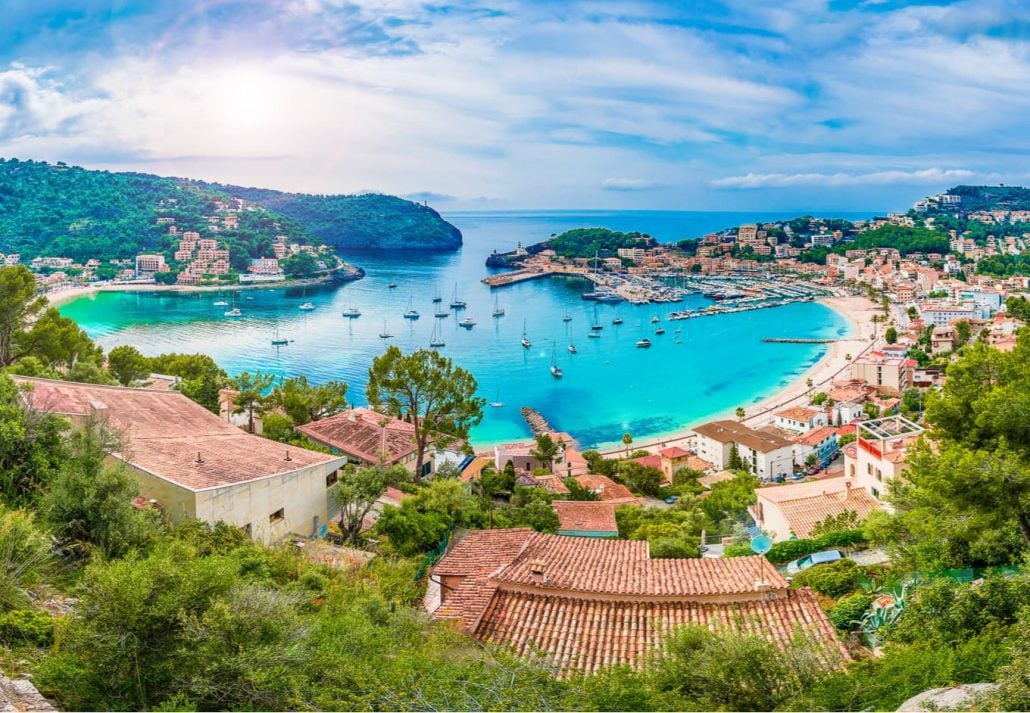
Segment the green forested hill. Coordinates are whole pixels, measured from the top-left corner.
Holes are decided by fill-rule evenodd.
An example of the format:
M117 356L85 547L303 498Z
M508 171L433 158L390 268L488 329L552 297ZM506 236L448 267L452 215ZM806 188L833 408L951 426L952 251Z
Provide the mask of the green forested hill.
M252 202L292 219L312 234L333 247L348 249L456 250L462 246L462 235L458 229L444 220L431 208L399 198L382 194L334 195L295 194L263 189L216 184L209 184L215 189Z
M75 260L129 258L142 251L159 251L169 255L176 240L167 236L167 226L157 224L157 216L173 216L180 230L198 230L204 235L208 216L214 212L213 201L233 196L251 201L262 209L241 212L239 229L221 231L215 236L229 247L237 267L244 265L249 257L263 257L276 234L284 234L299 242L325 242L335 247L374 249L455 249L461 245L461 233L432 210L401 199L387 196L312 196L227 186L135 173L112 173L43 162L0 159L0 252L19 252L24 259L42 255L71 257Z
M946 193L962 196L960 209L965 212L971 212L983 210L1030 210L1030 188L1015 186L975 186L961 185L949 189Z

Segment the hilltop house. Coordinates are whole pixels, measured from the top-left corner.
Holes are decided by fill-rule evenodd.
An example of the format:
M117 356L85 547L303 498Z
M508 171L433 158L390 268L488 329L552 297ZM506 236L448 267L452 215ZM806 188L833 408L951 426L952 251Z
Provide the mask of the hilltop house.
M836 516L849 511L855 513L859 520L880 507L879 503L862 488L854 486L854 480L845 476L755 489L757 499L751 510L755 523L763 530L769 533L776 542L787 540L793 536L804 538L811 537L813 528L828 517Z
M78 426L94 420L122 433L125 442L109 457L124 464L139 483L141 496L162 510L174 522L195 518L212 524L221 521L237 526L259 542L272 543L292 534L308 537L324 535L329 516L330 492L346 459L281 444L245 433L179 393L163 389L141 389L16 377L26 403L36 410L61 414Z
M902 416L896 415L857 423L855 447L844 449L844 475L855 479L856 487L866 490L874 499L881 500L885 494L890 481L902 474L907 467L906 458L907 450L925 430Z
M764 557L713 559L651 559L648 542L551 535L523 529L469 531L433 569L430 577L440 585L441 603L432 615L481 640L509 648L520 656L540 656L563 676L621 665L639 666L673 629L683 625L722 626L760 634L786 647L797 630L803 630L832 652L848 657L810 589L793 589Z

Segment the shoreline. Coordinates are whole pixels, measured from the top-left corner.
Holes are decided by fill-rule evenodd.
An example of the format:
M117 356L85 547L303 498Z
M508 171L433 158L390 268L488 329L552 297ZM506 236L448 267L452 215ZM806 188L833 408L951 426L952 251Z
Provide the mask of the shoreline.
M836 312L846 320L851 328L849 336L830 343L825 353L817 362L783 386L747 405L743 405L746 413L743 423L754 426L770 419L773 412L806 400L809 393L817 393L848 369L850 361L844 357L849 354L853 359L870 350L877 343L871 338L877 333L869 318L880 312L880 307L863 296L822 297L816 301ZM714 413L668 433L652 435L630 445L629 452L644 450L653 453L672 446L686 447L692 445L694 427L712 420L736 419L735 407ZM620 443L607 443L595 448L603 455L625 455L626 447ZM491 449L500 443L485 442L474 444L476 453ZM812 387L806 385L811 378Z
M180 292L184 293L225 292L264 289L279 289L323 285L333 282L333 275L303 280L294 280L270 283L237 284L223 285L162 285L151 283L119 283L99 285L77 286L43 294L47 299L50 306L57 307L83 297L91 297L102 292Z

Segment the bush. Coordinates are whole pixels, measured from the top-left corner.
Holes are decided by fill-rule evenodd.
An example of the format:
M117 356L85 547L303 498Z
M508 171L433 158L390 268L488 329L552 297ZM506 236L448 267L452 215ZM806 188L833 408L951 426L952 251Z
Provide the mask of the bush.
M794 577L791 583L793 587L809 586L818 593L834 598L838 598L855 590L858 586L861 573L856 563L849 559L843 559L832 563L815 566L799 573Z
M53 644L54 620L48 613L36 610L15 610L0 616L0 638L6 646L12 646L22 642L42 647L49 647Z
M742 557L751 556L755 554L748 543L739 543L737 544L730 544L725 547L723 553L723 558L734 557Z
M784 564L809 554L826 549L840 549L850 547L865 541L865 536L861 529L831 532L812 539L806 539L788 540L774 544L767 556L770 561L776 564Z
M856 628L856 624L875 599L873 595L863 592L856 592L840 599L828 613L828 618L840 632L847 632Z

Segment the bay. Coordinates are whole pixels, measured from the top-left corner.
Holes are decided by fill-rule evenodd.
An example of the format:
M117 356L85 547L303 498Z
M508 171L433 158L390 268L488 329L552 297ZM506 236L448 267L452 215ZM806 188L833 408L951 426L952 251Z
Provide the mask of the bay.
M476 445L523 438L530 433L519 412L522 405L535 407L557 428L573 434L584 447L611 445L629 431L637 441L674 432L711 416L756 402L788 383L823 357L824 345L762 344L762 337L832 338L849 333L845 318L820 304L811 303L676 322L663 321L667 311L707 305L707 299L693 295L680 304L639 306L598 304L579 298L587 284L583 279L552 277L491 290L479 281L490 272L483 264L491 250L509 251L518 242L530 244L572 227L597 226L646 232L666 242L742 223L790 215L653 211L524 212L465 212L444 215L464 233L464 249L447 254L349 252L342 256L367 270L365 279L338 287L246 290L241 292L106 292L69 302L60 308L106 348L130 343L149 355L170 351L209 354L230 373L260 370L282 375L306 374L313 380L343 379L350 385L349 400L362 404L369 364L390 343L407 351L427 346L435 323L446 346L440 350L476 375L482 397L503 407L487 407L484 420L471 434ZM469 307L438 321L433 315L438 306L446 307L456 293ZM225 318L219 299L235 304L244 314L239 318ZM650 350L635 349L636 340L647 335L655 344ZM350 321L340 314L348 307L358 307L363 315ZM651 317L662 318L666 334L656 337ZM421 315L415 322L402 318L410 303ZM565 375L560 381L549 374L554 359ZM594 323L604 325L600 338L587 338ZM292 341L279 349L270 344L276 335ZM477 323L471 330L457 324L467 315ZM524 327L533 347L525 350L520 343ZM493 319L495 296L506 315ZM306 301L316 305L310 312L298 309ZM444 301L439 306L431 302L437 291ZM384 330L394 335L390 340L378 337ZM625 323L612 325L616 315ZM577 354L566 350L574 342Z

